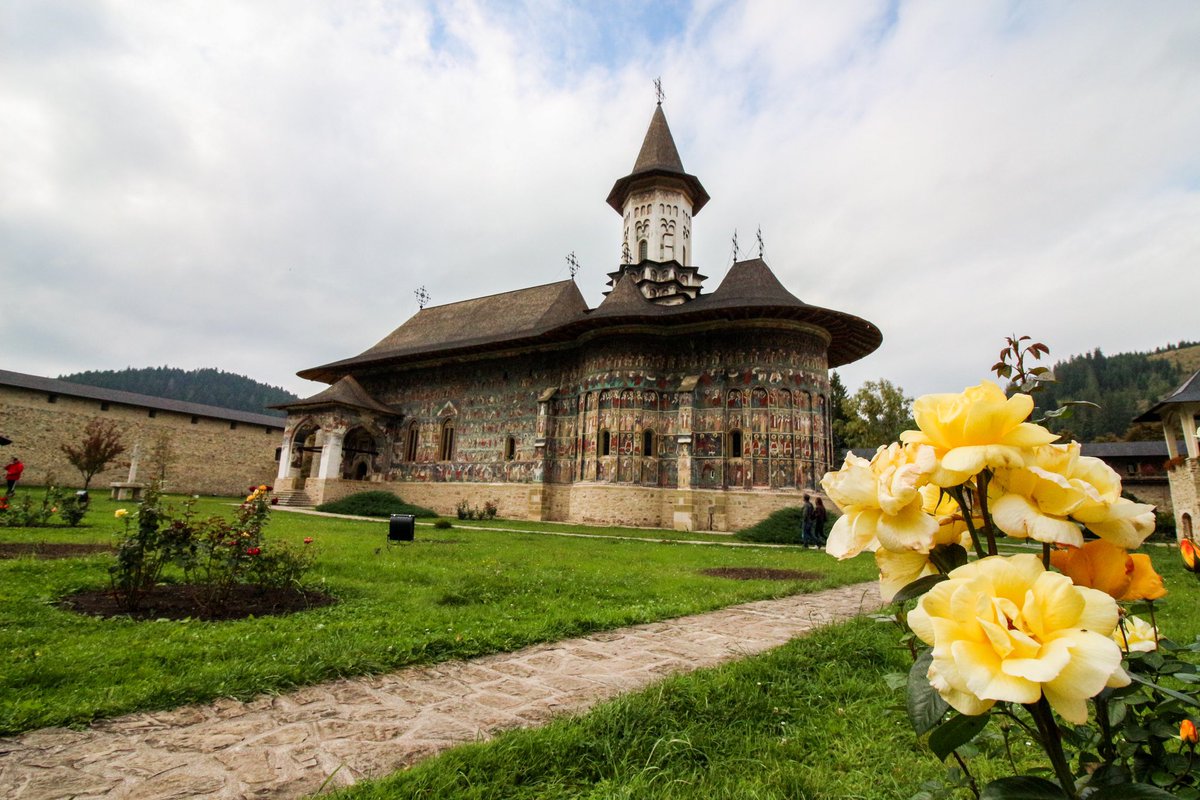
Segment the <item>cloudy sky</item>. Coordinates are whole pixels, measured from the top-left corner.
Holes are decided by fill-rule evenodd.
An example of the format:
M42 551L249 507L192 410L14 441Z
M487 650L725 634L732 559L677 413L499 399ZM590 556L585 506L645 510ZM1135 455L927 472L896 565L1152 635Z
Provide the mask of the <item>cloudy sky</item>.
M767 262L801 300L861 315L881 327L885 343L874 355L840 370L849 388L883 376L914 394L957 390L984 377L1008 333L1028 333L1050 344L1054 358L1098 348L1116 354L1200 336L1200 2L1176 2L634 2L415 2L0 0L0 368L42 375L131 366L219 367L309 395L323 387L295 378L295 371L360 353L418 310L413 291L425 285L434 305L564 279L568 252L580 259L579 287L594 307L620 255L620 218L603 202L615 179L629 172L654 108L653 78L662 76L667 116L685 164L714 198L694 222L695 258L713 290L731 265L734 230L746 255L761 226Z

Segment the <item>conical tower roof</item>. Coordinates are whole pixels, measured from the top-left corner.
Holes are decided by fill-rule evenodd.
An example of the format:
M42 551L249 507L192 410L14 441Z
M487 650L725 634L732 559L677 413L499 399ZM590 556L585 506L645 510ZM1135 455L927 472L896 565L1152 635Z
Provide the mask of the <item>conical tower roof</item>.
M608 204L619 213L623 213L624 202L635 186L649 185L664 180L680 184L692 199L692 214L698 213L710 198L698 178L685 172L662 107L659 103L655 109L632 172L628 175L617 180L607 199Z

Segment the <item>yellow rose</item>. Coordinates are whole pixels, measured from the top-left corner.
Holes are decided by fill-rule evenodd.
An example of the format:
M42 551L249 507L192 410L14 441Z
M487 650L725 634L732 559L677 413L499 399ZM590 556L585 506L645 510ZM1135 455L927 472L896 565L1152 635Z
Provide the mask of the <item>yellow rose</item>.
M1074 585L1067 576L1045 570L1038 555L1024 554L1010 557L987 557L958 568L924 595L907 617L911 629L933 648L933 660L927 675L932 685L949 704L964 714L983 714L998 700L1030 704L1042 697L1067 721L1082 725L1088 717L1086 701L1107 686L1125 686L1131 681L1121 668L1121 650L1111 638L1119 615L1115 601L1103 592Z
M891 550L927 552L933 545L939 527L936 519L923 510L924 500L919 490L936 465L931 448L892 445L879 448L871 462L847 452L843 468L837 472L826 473L821 483L823 490L843 513L831 529L826 548L828 553L840 559L849 558L865 550L874 550L881 545Z
M996 383L985 381L958 394L933 394L920 397L914 402L913 415L920 430L901 433L901 440L906 443L931 445L935 450L942 468L933 476L933 482L942 486L958 485L985 468L1014 467L1023 465L1022 450L1049 443L1059 437L1040 426L1025 422L1034 406L1032 398L1020 393L1008 399Z
M122 507L121 509L117 509L114 513L115 518L120 519L125 517L128 515L128 511Z
M1130 585L1126 592L1117 599L1131 602L1144 600L1151 601L1159 599L1168 593L1164 586L1162 577L1154 570L1150 557L1144 554L1129 554L1133 565Z
M1158 638L1154 626L1137 617L1131 616L1125 616L1121 621L1118 627L1112 634L1112 638L1124 652L1149 652L1157 649Z
M1083 544L1080 522L1103 538L1124 549L1135 549L1154 529L1153 507L1120 498L1121 486L1119 476L1099 459L1081 456L1079 443L1071 442L1063 445L1050 444L1027 451L1025 465L995 470L995 480L988 486L993 520L998 528L1010 536L1078 548Z
M924 576L935 574L938 570L929 559L928 553L909 549L898 551L881 548L875 551L875 559L880 572L879 586L881 599L889 603L900 590L910 583ZM924 512L932 516L939 524L933 539L933 546L956 543L968 548L972 545L959 505L938 487L928 484L921 489Z

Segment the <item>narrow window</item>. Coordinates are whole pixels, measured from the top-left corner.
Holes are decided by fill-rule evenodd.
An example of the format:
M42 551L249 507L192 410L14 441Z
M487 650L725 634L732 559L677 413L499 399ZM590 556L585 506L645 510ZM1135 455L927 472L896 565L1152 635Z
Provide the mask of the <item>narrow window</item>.
M416 462L419 440L419 428L415 422L409 425L405 453L405 460L409 462Z
M155 418L157 415L157 410L155 409L150 409L148 412L148 417L151 418Z
M197 416L192 416L191 419L191 424L195 425L199 423L199 417Z
M230 424L230 430L234 430L237 429L238 423L235 421L231 421Z
M510 435L506 438L504 459L508 461L511 461L515 459L515 437Z
M454 451L454 425L452 420L447 420L442 424L441 437L440 460L445 461L451 461Z
M108 411L110 406L108 402L101 402L100 406L100 410L103 411Z
M607 429L601 432L600 444L601 446L601 451L600 455L605 456L610 455L611 449L611 434Z
M648 244L647 240L643 239L639 241L638 248L638 252L639 262L648 259Z
M282 453L282 447L276 447L275 450L275 454L274 459L276 462L280 461Z
M647 429L642 433L642 454L645 456L655 456L655 436L653 430Z
M47 403L53 404L57 402L58 396L55 394L49 394L47 397Z
M734 458L740 458L743 452L742 437L742 431L735 429L728 432L729 450L729 457Z

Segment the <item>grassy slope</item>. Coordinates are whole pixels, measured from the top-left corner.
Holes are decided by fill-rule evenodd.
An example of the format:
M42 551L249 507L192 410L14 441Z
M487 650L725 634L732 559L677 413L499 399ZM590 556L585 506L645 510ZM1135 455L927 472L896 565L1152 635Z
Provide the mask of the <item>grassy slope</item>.
M945 768L917 742L901 708L901 692L887 688L886 675L906 672L911 661L892 626L862 619L820 631L762 656L676 678L604 705L579 718L560 720L543 729L511 732L489 743L461 747L381 781L364 783L337 796L343 800L400 798L757 798L888 800L911 797L925 780L942 778ZM1160 623L1177 641L1190 641L1200 633L1200 617L1193 612L1200 600L1200 583L1181 569L1171 548L1149 549L1172 592L1161 604ZM971 759L971 769L980 783L1008 773L998 736L980 740L980 754ZM1017 758L1039 757L1018 738L1013 747ZM964 789L956 797L970 797Z
M1181 371L1184 377L1189 376L1200 368L1200 344L1185 348L1150 354L1148 358L1168 361L1176 365Z
M0 651L11 655L0 664L0 734L55 724L76 723L135 710L164 708L226 696L248 697L347 675L389 670L408 664L513 649L535 642L718 608L733 603L811 590L869 578L869 565L838 564L816 553L793 550L683 546L648 541L592 539L484 531L422 529L415 544L387 547L383 524L275 513L267 533L294 541L313 535L320 554L313 579L342 600L338 605L296 615L217 623L171 622L144 623L83 617L56 607L55 600L76 590L105 588L109 560L104 557L52 561L0 560ZM96 499L87 529L0 529L3 541L110 541L118 528L111 501ZM733 581L703 576L698 571L713 566L769 566L822 571L826 579L812 582ZM229 510L228 501L207 499L200 502L203 513Z

